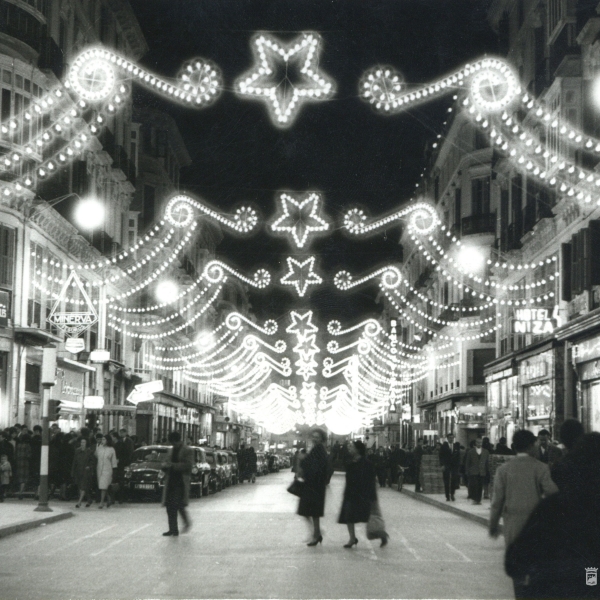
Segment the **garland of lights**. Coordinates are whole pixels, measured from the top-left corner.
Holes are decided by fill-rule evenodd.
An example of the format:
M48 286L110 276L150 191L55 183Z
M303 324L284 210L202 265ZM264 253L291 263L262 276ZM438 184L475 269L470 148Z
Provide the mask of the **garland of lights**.
M336 274L334 278L334 285L341 290L346 291L369 281L381 275L381 286L387 289L392 289L397 287L402 280L400 269L394 266L385 266L366 276L356 280L354 280L352 275L347 271L341 271Z

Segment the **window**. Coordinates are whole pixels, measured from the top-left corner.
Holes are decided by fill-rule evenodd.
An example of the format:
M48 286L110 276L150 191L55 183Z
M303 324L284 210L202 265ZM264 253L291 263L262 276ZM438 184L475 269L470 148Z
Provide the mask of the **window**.
M472 206L472 215L488 214L490 211L490 176L477 178L472 180L471 185L471 190L472 194L471 198Z
M495 359L495 349L492 348L488 349L477 349L468 351L468 385L481 385L485 384L484 370L484 366Z
M25 386L25 391L38 394L40 393L41 379L41 366L39 365L27 363L26 365Z
M0 225L0 285L8 287L12 289L13 283L15 248L15 230L2 225Z

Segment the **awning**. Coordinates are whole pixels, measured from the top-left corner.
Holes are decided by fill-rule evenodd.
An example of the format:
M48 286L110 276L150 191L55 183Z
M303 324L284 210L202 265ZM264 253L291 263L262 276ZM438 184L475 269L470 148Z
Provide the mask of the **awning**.
M475 415L485 415L487 412L487 407L482 405L472 405L470 406L464 406L458 407L458 413L466 415L466 414Z
M83 408L83 404L80 402L61 400L60 409L60 414L74 414L81 415Z

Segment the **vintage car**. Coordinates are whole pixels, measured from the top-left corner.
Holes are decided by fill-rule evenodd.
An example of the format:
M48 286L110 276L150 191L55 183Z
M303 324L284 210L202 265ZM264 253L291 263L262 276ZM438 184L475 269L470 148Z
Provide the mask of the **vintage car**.
M125 488L130 495L149 495L160 497L164 484L165 473L160 467L168 458L172 446L162 445L153 445L139 448L133 452L131 465L124 469L124 482ZM190 495L200 497L208 492L210 468L201 448L192 447L194 454L194 463L191 475Z
M239 470L237 453L234 451L226 450L228 461L229 466L230 464L231 472L231 482L234 486L239 483Z
M268 474L268 463L264 453L262 452L257 452L257 475L263 475Z
M206 460L210 467L209 489L214 493L222 490L225 484L226 475L225 470L218 454L220 451L208 448L203 448L206 458Z

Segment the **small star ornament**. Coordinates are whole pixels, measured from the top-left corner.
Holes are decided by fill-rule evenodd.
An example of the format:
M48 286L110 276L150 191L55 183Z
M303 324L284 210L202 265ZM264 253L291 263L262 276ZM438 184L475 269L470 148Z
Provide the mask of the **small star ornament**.
M280 281L283 285L287 285L294 286L298 295L303 298L309 285L316 285L321 284L323 280L318 274L314 272L315 258L316 257L312 256L303 261L299 261L291 257L287 258L288 271Z
M271 225L272 231L290 235L297 248L303 248L315 233L329 230L329 224L320 214L321 197L318 193L312 192L295 197L291 194L283 192L280 196L280 215Z
M266 33L260 33L254 38L252 46L255 58L255 66L236 81L235 88L243 96L254 97L267 103L274 124L282 128L291 126L304 102L313 102L326 100L332 97L335 91L334 81L318 69L321 41L317 33L303 33L290 42L285 43Z
M291 311L290 315L293 322L287 327L286 332L296 334L299 341L305 338L312 333L317 333L319 330L317 326L312 323L313 311L308 311L303 313L299 313L295 311Z

